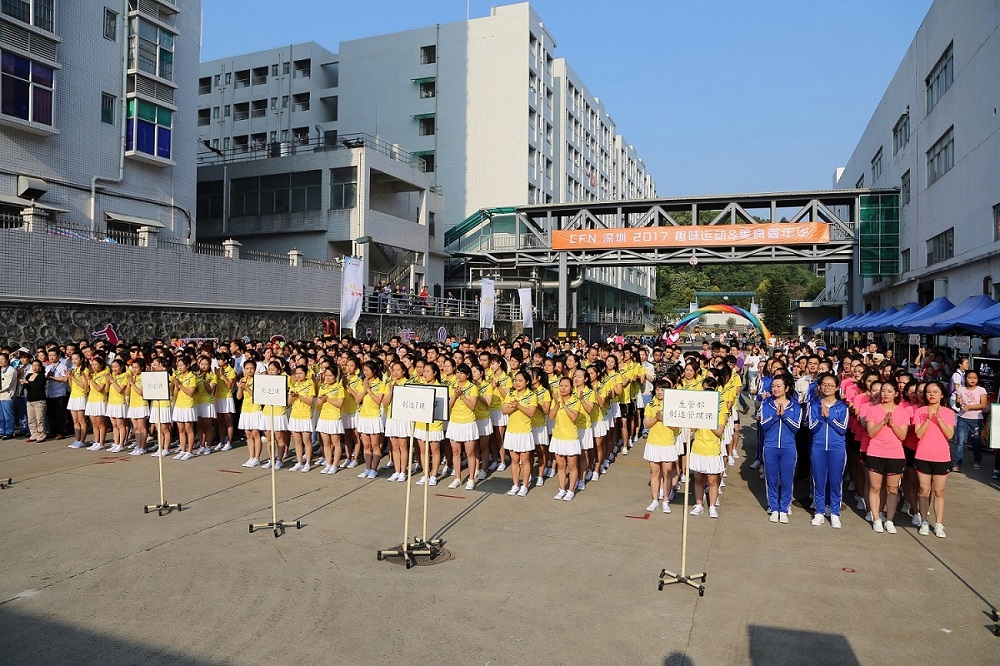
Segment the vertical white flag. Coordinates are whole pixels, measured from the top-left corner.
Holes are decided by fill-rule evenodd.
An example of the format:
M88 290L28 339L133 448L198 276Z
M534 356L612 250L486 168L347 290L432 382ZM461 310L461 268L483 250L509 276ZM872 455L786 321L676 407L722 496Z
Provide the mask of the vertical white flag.
M482 279L482 289L480 301L480 329L491 329L494 327L495 305L495 283L493 279Z
M362 311L364 288L363 261L359 259L345 257L343 267L341 306L341 331L348 329L354 331Z
M518 292L524 328L527 329L533 328L532 295L532 289L530 288L519 288Z

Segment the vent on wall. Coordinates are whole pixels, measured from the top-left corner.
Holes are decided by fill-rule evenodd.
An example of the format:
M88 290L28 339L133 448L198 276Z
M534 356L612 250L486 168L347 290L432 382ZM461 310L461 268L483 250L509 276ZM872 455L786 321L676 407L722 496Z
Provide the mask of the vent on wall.
M57 62L57 42L37 34L23 27L4 22L0 22L0 42L11 45L27 54L53 62Z

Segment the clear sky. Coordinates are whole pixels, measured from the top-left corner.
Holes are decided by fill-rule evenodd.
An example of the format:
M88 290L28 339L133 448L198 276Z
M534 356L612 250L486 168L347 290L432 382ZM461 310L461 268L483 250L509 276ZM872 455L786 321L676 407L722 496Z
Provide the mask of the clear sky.
M845 164L933 0L533 0L533 6L557 42L556 56L566 58L593 94L601 99L628 142L635 146L655 179L660 196L830 188L835 167ZM490 5L510 3L464 0L203 0L202 60L312 40L336 52L341 41L466 19L489 15Z

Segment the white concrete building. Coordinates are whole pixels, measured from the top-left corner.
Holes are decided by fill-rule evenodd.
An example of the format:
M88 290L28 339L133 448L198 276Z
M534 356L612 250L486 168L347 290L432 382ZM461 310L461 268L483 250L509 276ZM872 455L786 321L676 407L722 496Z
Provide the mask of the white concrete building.
M855 273L848 281L841 267L827 275L829 295L846 301L843 287L853 283L862 289L865 308L877 310L914 301L924 304L942 295L957 303L969 296L984 293L1000 299L1000 154L1000 5L996 2L967 2L963 0L937 0L931 7L845 167L837 172L837 187L899 187L899 273L861 280Z
M196 172L196 83L200 33L201 0L107 0L103 2L77 2L48 0L14 0L3 2L0 17L0 55L3 61L2 102L0 109L0 220L13 227L20 212L34 199L47 217L99 234L109 231L132 231L143 226L158 227L162 238L193 239Z

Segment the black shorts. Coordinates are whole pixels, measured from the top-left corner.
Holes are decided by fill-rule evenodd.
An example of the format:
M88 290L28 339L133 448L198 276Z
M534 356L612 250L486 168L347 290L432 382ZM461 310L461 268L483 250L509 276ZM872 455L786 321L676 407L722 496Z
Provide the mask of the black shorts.
M628 418L632 416L635 412L635 403L632 401L620 403L620 414L622 418Z
M879 474L890 475L903 474L905 467L905 459L884 458L867 455L866 460L866 465L869 470Z
M904 446L905 466L908 468L914 468L916 450Z
M928 475L946 475L950 473L951 467L951 462L934 462L916 459L914 466L918 472Z
M848 431L846 438L846 448L847 452L852 454L856 454L860 453L860 443L857 439L852 432Z

